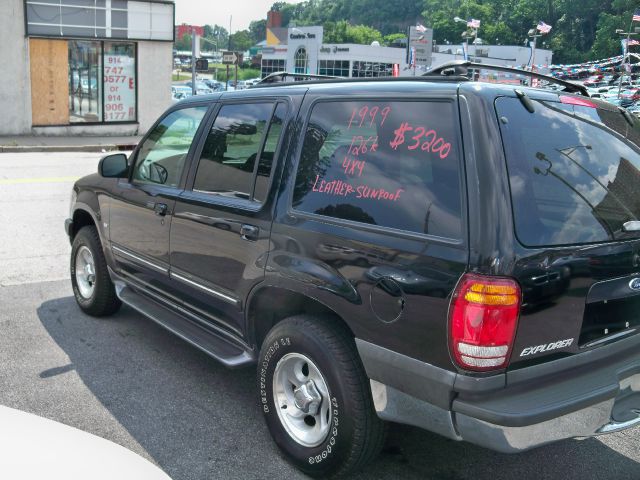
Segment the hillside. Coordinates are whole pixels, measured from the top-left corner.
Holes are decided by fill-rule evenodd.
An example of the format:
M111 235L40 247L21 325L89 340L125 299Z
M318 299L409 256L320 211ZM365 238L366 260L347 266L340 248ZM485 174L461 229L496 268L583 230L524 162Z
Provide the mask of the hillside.
M434 40L438 43L459 43L464 24L454 22L453 17L481 19L481 26L477 35L487 43L520 44L525 43L527 32L542 20L553 27L550 33L538 40L554 51L554 61L558 63L574 63L621 54L620 39L615 30L629 28L634 9L640 6L639 2L632 0L361 0L308 0L295 5L277 1L272 8L282 11L283 25L294 22L298 25L325 25L325 41L357 41L357 38L347 38L349 30L354 37L353 26L360 26L363 42L403 32L409 26L419 22L426 26L434 28Z

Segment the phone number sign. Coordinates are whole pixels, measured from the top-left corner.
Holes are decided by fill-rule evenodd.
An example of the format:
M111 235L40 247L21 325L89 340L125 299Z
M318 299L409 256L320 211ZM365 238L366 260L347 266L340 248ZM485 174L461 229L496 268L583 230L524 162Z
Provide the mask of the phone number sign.
M105 121L136 121L136 91L135 68L134 59L125 55L106 55L104 61L104 70L103 74L104 84L104 117Z

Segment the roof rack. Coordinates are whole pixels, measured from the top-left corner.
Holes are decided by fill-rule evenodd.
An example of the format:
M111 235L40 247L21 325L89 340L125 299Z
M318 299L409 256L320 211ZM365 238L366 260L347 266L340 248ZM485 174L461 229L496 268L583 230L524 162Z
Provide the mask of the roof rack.
M457 60L442 64L426 72L422 76L468 76L468 69L479 69L498 71L517 74L546 81L563 86L565 92L572 93L576 93L588 97L590 96L587 89L582 85L560 79L550 76L533 72L522 70L515 68L496 65L472 62L465 60Z
M340 79L345 77L313 74L293 73L282 71L280 72L275 72L268 75L253 85L252 87L264 86L265 84L280 83L284 82L289 83L302 81L317 80ZM292 78L292 82L287 81L288 77Z

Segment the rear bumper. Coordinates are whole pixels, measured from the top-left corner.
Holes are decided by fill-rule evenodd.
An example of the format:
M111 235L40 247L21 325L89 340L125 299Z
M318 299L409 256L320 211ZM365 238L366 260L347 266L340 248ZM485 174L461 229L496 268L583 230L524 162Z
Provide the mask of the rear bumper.
M491 377L475 378L441 369L357 339L358 349L368 375L371 379L372 394L377 413L382 419L418 426L456 440L464 440L495 450L508 453L520 452L559 440L610 433L640 425L640 334L609 345L567 358Z

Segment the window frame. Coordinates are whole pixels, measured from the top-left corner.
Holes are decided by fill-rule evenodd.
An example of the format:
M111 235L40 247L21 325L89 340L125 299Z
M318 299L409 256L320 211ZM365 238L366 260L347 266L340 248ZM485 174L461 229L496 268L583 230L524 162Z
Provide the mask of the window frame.
M309 55L306 46L302 45L304 46L299 46L296 50L294 54L294 74L307 74L309 69ZM301 67L303 71L298 71ZM303 61L305 63L302 65Z
M69 122L58 125L45 125L48 126L72 126L95 125L130 125L139 123L139 73L138 50L138 42L127 39L94 39L81 37L79 38L70 38L63 38L67 43L67 48L69 50L70 42L74 41L89 42L97 42L100 44L101 72L101 80L102 86L100 98L101 106L101 120L96 122ZM134 48L135 76L135 108L136 114L134 120L110 121L105 121L105 110L104 106L105 102L104 62L105 52L105 42L110 43L116 43L133 44ZM52 37L39 37L29 36L35 38L41 38L52 39Z
M120 180L143 190L154 190L169 191L184 190L187 177L193 163L194 153L201 139L204 125L209 122L213 110L216 104L210 100L196 102L183 105L177 105L164 112L149 129L131 154L128 160L128 164L129 170L127 178ZM205 113L197 129L186 156L178 184L177 186L170 186L159 184L138 182L133 179L133 175L138 158L139 153L144 143L150 136L154 129L166 118L177 111L183 110L189 108L196 108L198 107L206 107Z
M422 240L449 245L463 246L467 244L468 228L468 209L466 184L465 151L462 139L462 132L460 119L458 115L459 109L459 100L456 93L436 92L428 92L428 96L421 96L413 92L405 95L383 92L379 95L345 95L337 98L331 97L317 96L309 99L309 103L305 102L302 107L306 112L304 121L299 131L297 142L293 148L291 169L293 173L288 180L289 186L286 196L286 203L287 213L290 218L300 218L340 227L374 233L389 235L406 239ZM312 213L297 209L293 205L293 198L297 176L306 134L311 117L317 104L339 102L345 103L352 102L448 102L452 104L455 113L453 117L455 136L455 145L459 153L458 164L459 172L458 179L461 210L460 215L461 234L459 238L450 238L380 225L376 225Z
M203 130L200 134L199 140L194 150L189 169L185 182L184 193L198 198L214 205L241 208L245 210L256 212L265 207L269 202L269 194L264 202L254 200L257 172L257 167L259 163L259 157L263 152L267 137L276 108L281 103L287 107L283 120L282 132L278 140L274 154L274 161L271 169L267 188L267 192L271 192L281 152L285 146L284 142L287 137L287 131L292 114L293 106L291 99L287 97L253 97L249 98L236 98L217 101L210 111ZM270 118L260 143L251 182L251 190L249 199L236 198L202 190L194 189L195 181L203 149L209 134L221 109L226 105L251 104L254 103L272 103L272 109Z

